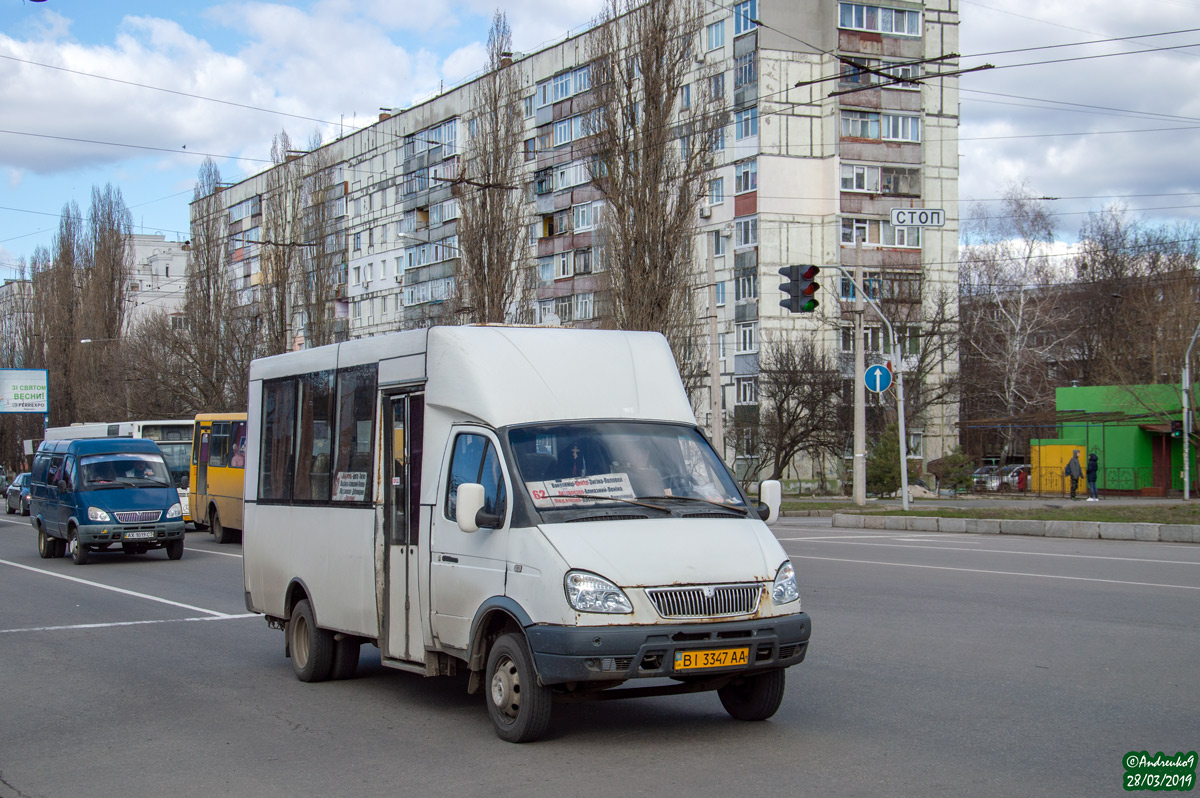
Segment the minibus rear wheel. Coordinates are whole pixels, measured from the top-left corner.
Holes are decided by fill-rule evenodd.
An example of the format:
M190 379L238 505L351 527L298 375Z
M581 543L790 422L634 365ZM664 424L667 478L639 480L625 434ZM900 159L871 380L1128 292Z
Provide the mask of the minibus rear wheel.
M502 739L515 743L532 742L542 737L548 728L551 714L552 696L550 688L540 683L524 636L518 633L508 633L497 639L489 654L487 665L487 706L497 734Z
M216 543L221 544L226 544L232 542L232 535L221 523L216 507L214 506L210 508L210 520L211 530Z
M287 634L293 669L298 679L305 682L316 682L328 679L332 668L334 643L333 633L317 627L310 603L306 598L297 603L287 624Z
M48 536L43 530L38 529L38 548L39 556L44 559L55 558L57 547L55 543L55 539Z
M718 690L718 695L722 704L730 716L736 719L746 721L760 721L769 718L776 713L781 704L785 687L785 671L781 668L739 678Z

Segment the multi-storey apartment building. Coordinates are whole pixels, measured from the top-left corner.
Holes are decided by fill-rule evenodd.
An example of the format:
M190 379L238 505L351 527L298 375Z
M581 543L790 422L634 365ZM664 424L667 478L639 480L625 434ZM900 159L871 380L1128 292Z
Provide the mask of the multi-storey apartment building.
M958 79L930 77L952 67L940 59L956 49L958 16L951 0L879 0L879 4L810 0L708 0L681 105L695 92L723 99L727 117L705 199L697 210L697 282L705 283L707 252L713 252L715 309L701 301L700 314L716 313L725 421L757 411L758 348L774 336L817 335L834 356L851 347L852 286L829 269L822 275L821 314L790 314L779 306L779 266L794 264L865 266L867 292L909 297L913 303L941 289L956 293ZM443 320L458 264L458 205L450 183L459 172L469 135L476 86L470 81L413 107L381 115L378 122L304 156L332 164L343 192L329 238L344 237L344 285L337 291L337 311L350 338ZM532 318L541 323L596 325L603 323L603 261L596 239L605 200L573 144L587 133L587 95L592 88L589 60L594 29L530 54L514 55L522 86L527 240L537 279ZM248 290L261 281L252 254L268 177L260 175L224 189L221 202L230 209L231 274ZM910 437L917 456L938 457L955 437L956 405L933 408ZM944 207L948 221L944 228L892 227L888 216L894 207ZM881 360L899 361L869 317L865 338L870 354ZM920 335L919 313L904 324L906 347ZM958 369L949 361L931 378L944 379ZM711 413L700 412L701 423L712 424Z

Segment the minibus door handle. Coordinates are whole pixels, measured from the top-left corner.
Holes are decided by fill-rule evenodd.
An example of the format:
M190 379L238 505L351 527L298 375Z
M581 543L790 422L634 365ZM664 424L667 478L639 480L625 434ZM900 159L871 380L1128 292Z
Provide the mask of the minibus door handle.
M448 555L441 555L440 559L444 562L451 563L457 563L459 562L458 558Z

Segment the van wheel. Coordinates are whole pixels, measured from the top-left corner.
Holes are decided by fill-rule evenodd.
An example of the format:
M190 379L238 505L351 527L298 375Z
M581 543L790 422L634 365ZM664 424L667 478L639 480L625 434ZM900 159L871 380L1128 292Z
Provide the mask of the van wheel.
M298 679L305 682L316 682L328 679L332 668L334 651L333 634L316 626L310 602L305 599L297 603L287 624L287 631L293 669Z
M535 741L545 734L551 717L552 695L549 687L540 684L524 637L517 633L508 633L498 639L489 654L487 665L488 683L488 710L498 736L506 741L518 743Z
M746 721L760 721L769 718L776 713L781 704L785 687L785 673L782 668L738 679L718 690L718 695L722 704L730 716L736 719Z
M49 536L43 531L38 529L38 552L40 557L44 559L53 558L57 556L57 550L56 539Z
M70 530L67 546L75 565L84 565L88 562L89 556L88 546L81 543L75 530Z
M345 637L340 640L335 640L330 675L330 679L334 680L349 679L354 677L358 667L361 648L361 639L350 637Z
M10 514L15 514L16 511L14 509L6 500L6 513L12 515Z
M211 529L215 542L219 544L226 544L232 542L232 534L222 525L215 507L211 509L210 517Z
M169 560L177 560L181 559L184 553L184 543L183 539L166 541L165 547Z

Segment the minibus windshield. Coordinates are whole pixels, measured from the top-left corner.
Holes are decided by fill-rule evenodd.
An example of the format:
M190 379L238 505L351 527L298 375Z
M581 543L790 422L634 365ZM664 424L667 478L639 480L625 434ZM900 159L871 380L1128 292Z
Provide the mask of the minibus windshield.
M681 505L692 505L688 511L721 509L745 516L746 504L731 476L707 441L692 427L662 423L605 421L525 426L509 430L508 435L519 476L538 511L604 507L611 508L633 504L670 513Z
M85 489L164 487L174 484L161 455L130 453L128 454L106 454L85 456L80 459L80 488Z

